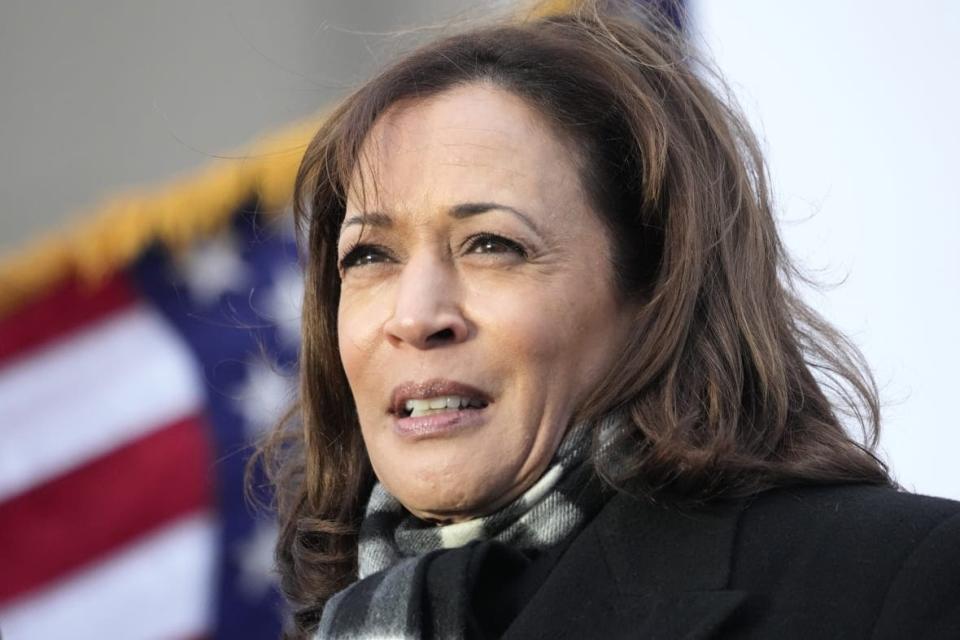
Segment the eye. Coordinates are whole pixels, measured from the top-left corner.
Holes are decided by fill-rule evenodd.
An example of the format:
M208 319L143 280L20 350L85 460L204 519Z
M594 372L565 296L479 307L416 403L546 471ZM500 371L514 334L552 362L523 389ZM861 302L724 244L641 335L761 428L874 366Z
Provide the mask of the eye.
M482 233L470 237L465 243L467 253L489 254L504 253L512 253L524 258L527 254L526 250L518 243L512 240L494 234L486 233Z
M339 263L339 267L342 272L354 267L360 267L380 263L391 259L389 254L385 248L379 245L363 244L356 244L347 251Z

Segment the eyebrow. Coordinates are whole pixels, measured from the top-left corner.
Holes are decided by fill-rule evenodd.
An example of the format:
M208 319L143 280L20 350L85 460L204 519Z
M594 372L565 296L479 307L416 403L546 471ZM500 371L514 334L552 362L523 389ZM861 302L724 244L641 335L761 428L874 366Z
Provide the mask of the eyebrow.
M393 222L389 215L381 212L366 212L359 215L352 216L345 221L342 226L341 231L351 226L358 225L378 227L387 227L392 226Z
M464 203L456 205L449 210L450 215L457 219L461 219L495 210L500 210L508 212L516 216L527 226L536 233L541 236L540 231L529 215L519 210L509 206L492 202L478 202L476 203Z
M533 220L525 213L513 207L493 202L469 202L455 205L448 210L448 214L455 219L463 219L497 210L501 210L513 214L540 236L540 232ZM378 227L389 227L393 225L393 220L388 214L381 212L366 212L359 215L352 216L343 223L342 230L355 225Z

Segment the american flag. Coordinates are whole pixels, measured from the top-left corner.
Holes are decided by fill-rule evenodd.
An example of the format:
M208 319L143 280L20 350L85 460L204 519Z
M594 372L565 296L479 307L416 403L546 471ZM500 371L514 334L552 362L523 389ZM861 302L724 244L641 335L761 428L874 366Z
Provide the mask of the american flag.
M279 636L281 608L271 559L276 530L270 515L253 510L244 499L243 475L251 441L269 427L293 398L302 282L291 230L251 207L238 210L228 226L176 257L157 244L92 288L70 278L0 319L0 634L8 640L60 638L180 639L195 638L267 638Z

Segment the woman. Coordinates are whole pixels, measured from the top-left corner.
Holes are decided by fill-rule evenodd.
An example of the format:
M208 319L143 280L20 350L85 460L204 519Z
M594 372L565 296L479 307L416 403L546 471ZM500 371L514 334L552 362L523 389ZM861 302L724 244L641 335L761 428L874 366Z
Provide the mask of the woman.
M572 13L480 28L426 45L400 60L347 99L322 128L305 153L297 184L297 218L308 239L299 415L268 442L282 527L277 552L283 587L294 608L291 637L642 637L960 637L960 504L897 493L884 465L873 455L879 408L871 378L856 349L805 305L791 288L795 274L777 235L761 156L743 120L716 95L680 39L652 16L623 16L589 2ZM862 424L866 445L851 439L838 418L848 411Z

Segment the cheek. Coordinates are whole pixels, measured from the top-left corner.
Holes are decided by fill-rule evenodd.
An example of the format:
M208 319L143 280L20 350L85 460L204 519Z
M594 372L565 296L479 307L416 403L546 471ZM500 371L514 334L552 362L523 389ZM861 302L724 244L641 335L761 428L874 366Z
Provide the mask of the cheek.
M338 347L342 364L355 396L362 390L366 369L370 366L372 350L374 349L379 327L383 323L378 321L378 310L372 302L356 296L342 295L337 318Z
M485 327L490 335L489 345L521 367L538 369L551 366L567 354L576 338L577 329L576 314L571 315L571 301L554 288L534 287L500 288L497 297L484 296L476 306L475 316L482 333Z
M618 307L609 288L595 285L602 278L576 277L572 275L550 286L522 287L509 291L504 290L493 300L484 300L482 324L490 328L496 350L512 359L514 366L530 379L525 382L532 390L544 385L545 380L550 380L549 388L573 401L587 390L577 384L589 385L608 363L620 339L617 333Z

